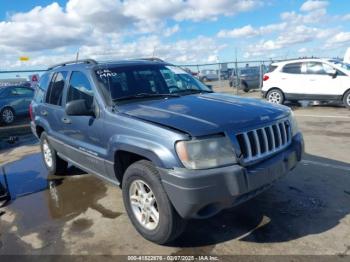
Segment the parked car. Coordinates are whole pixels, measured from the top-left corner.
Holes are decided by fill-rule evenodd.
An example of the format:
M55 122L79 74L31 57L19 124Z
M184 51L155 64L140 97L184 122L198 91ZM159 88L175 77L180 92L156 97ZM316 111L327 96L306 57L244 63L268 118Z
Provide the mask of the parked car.
M237 86L242 90L245 92L249 92L249 90L260 88L260 84L262 81L262 75L260 71L260 67L249 67L245 68L239 69L238 76L235 70L233 70L231 75L230 76L229 80L229 84L232 88L234 86L236 87ZM261 72L264 73L264 71Z
M205 70L201 70L199 73L199 79L204 82L211 81L217 81L219 78L217 70L211 70L207 69Z
M225 70L220 70L220 76L221 80L229 80L229 79L232 74L233 70L232 68L229 68Z
M7 86L0 88L0 122L7 125L13 123L15 120L16 116L24 115L28 114L29 106L34 95L34 91L31 87L17 86Z
M350 108L350 72L338 64L331 63L327 60L319 59L300 59L298 60L294 60L276 63L273 63L270 67L270 71L264 75L262 91L263 95L269 102L282 104L287 100L293 101L302 100L335 101L342 102L346 107Z
M259 194L294 167L301 159L304 149L303 139L290 109L283 106L273 105L264 101L216 93L190 75L183 76L184 71L168 63L157 61L140 60L99 63L93 60L82 60L58 65L50 68L41 78L38 90L30 108L32 117L31 126L33 133L39 138L44 162L50 175L65 173L69 162L82 169L121 187L126 211L132 223L140 234L150 241L163 244L177 238L184 229L187 220L193 218L208 218L222 210L239 204Z

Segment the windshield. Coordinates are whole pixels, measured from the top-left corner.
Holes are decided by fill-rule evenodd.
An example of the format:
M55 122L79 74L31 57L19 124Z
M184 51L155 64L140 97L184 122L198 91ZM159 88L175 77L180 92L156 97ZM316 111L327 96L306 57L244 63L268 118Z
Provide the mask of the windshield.
M249 75L259 74L259 68L247 68L245 69L241 69L240 72L241 76L243 74L248 74L246 75L251 74Z
M159 65L136 65L138 66L115 67L108 67L99 69L95 71L98 80L112 101L125 100L125 98L141 98L139 97L155 98L159 95L169 95L169 96L178 94L185 95L193 93L207 92L211 92L210 88L201 83L201 82L183 70L175 66Z
M328 61L330 62L343 68L343 69L350 70L350 64L348 64L338 60L332 60Z

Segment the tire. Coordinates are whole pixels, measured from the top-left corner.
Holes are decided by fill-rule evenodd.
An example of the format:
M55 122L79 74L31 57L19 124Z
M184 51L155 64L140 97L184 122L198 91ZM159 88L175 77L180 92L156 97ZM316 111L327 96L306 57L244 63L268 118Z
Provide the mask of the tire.
M208 82L208 81L207 77L203 77L202 80L204 82Z
M64 160L59 157L56 151L50 144L48 140L46 132L42 132L41 136L40 137L40 144L43 160L44 163L48 171L49 176L50 175L62 175L66 173L68 165L68 162Z
M2 109L0 114L1 118L1 123L8 125L12 124L15 120L15 110L10 107L6 107Z
M240 84L240 87L243 91L247 93L248 91L249 93L249 89L247 84L243 82Z
M178 237L184 230L187 222L180 217L172 205L162 185L158 171L151 162L145 160L141 160L131 165L125 172L122 184L123 201L129 218L136 229L145 239L160 244L169 243ZM148 217L148 222L142 218ZM142 198L142 195L147 195L146 198ZM130 199L134 199L134 204L131 204L132 200ZM142 193L142 188L145 193ZM144 199L148 198L148 201Z
M349 109L350 109L350 90L348 91L344 94L343 101L343 103L345 106L346 107Z
M285 99L282 91L278 89L272 89L270 90L269 90L266 96L267 101L271 102L272 103L279 104L283 104Z

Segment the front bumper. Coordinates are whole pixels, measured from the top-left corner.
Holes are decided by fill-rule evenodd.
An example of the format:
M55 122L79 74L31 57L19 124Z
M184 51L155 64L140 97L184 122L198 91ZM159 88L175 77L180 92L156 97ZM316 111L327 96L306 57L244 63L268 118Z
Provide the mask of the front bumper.
M304 150L303 136L299 133L293 137L291 145L283 151L280 152L270 158L259 163L248 167L243 167L239 165L234 165L225 167L203 170L173 169L175 170L159 169L163 185L171 202L181 217L186 218L206 218L214 215L223 209L231 207L243 202L255 196L263 191L273 184L278 179L286 174L296 166L297 162L301 160Z

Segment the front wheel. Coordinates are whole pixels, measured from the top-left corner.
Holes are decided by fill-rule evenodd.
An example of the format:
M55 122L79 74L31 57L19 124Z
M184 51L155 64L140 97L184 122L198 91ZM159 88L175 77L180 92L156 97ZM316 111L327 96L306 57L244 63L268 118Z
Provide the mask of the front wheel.
M124 204L129 218L136 229L143 237L153 242L160 244L168 243L178 237L183 231L185 227L185 221L179 216L169 200L167 195L163 188L158 171L150 161L142 160L131 165L126 171L123 179L122 190Z
M56 151L51 145L48 140L46 132L43 132L40 137L40 142L41 150L44 162L45 165L48 171L49 175L62 175L67 172L68 163L64 160L59 157Z
M349 110L350 108L350 90L346 92L343 99L343 102L346 108L347 107Z
M269 91L266 96L267 101L271 102L272 103L279 104L283 104L284 100L284 96L283 92L278 89L273 89Z

